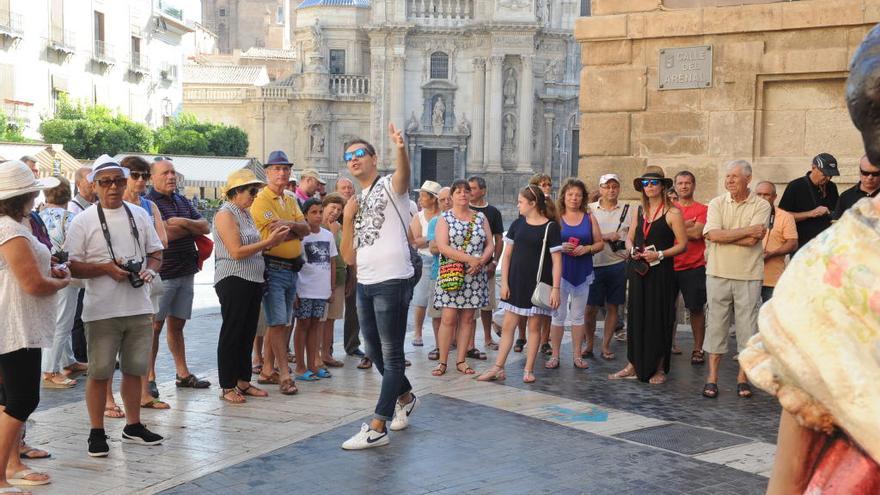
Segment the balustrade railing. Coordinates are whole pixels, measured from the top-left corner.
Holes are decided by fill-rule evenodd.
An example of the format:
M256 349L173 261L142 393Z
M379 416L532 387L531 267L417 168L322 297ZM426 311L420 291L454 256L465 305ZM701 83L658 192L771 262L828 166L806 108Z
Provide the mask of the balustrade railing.
M358 96L369 95L370 90L369 85L369 76L335 74L337 75L330 75L330 89L331 93L341 96Z
M408 18L427 25L438 26L460 26L472 20L474 16L474 0L407 0L407 14Z

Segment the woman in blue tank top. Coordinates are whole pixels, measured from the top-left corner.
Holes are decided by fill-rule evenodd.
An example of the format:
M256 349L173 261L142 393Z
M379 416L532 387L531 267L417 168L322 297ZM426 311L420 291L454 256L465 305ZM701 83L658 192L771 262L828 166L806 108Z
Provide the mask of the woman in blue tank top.
M558 205L560 216L562 247L562 275L559 307L553 313L551 323L551 338L552 356L545 364L545 368L554 369L559 367L559 356L564 325L570 324L572 328L572 349L575 368L585 369L589 366L580 354L585 332L585 312L590 284L593 279L592 254L602 251L604 244L596 218L588 212L588 190L582 180L575 178L570 178L565 181L559 194Z

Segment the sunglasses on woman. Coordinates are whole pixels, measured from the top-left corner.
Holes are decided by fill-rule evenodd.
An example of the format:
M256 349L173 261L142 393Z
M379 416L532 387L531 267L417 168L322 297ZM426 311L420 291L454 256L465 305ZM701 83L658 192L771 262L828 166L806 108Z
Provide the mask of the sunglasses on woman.
M247 187L249 188L244 188L240 189L241 194L242 193L247 192L253 197L255 197L259 192L259 188L257 187Z
M144 181L148 181L151 177L151 173L147 172L130 172L130 176L133 180L137 181L143 179Z
M642 186L645 187L649 185L653 186L657 186L662 182L658 179L642 179L641 182Z
M351 152L344 152L344 162L350 162L354 158L362 158L370 154L366 148L359 148Z

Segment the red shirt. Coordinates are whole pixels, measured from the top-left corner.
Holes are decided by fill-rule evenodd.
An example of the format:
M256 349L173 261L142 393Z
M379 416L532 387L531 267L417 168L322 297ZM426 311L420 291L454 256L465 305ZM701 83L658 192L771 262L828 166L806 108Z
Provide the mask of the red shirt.
M705 254L705 241L702 237L698 240L688 240L687 249L685 253L675 256L674 261L674 271L681 271L697 268L706 265ZM707 221L708 206L695 201L690 206L685 206L675 202L674 205L681 210L684 221L693 220L697 223L705 224Z

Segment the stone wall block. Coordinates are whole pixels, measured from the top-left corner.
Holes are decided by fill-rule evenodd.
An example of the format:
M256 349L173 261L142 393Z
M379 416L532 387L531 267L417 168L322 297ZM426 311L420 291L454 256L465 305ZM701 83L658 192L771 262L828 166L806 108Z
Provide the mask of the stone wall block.
M628 14L627 31L627 37L631 39L641 39L646 37L646 27L649 14L642 13Z
M581 129L589 129L589 132L581 132L579 150L582 155L630 155L630 140L631 126L629 113L592 113L581 115Z
M845 106L837 109L809 111L805 120L805 145L807 154L813 156L820 152L829 152L837 156L846 150L860 150L863 146L860 134L851 122L849 114Z
M636 12L643 12L656 10L660 8L661 0L591 0L591 12L593 16L620 14Z
M707 128L707 115L702 112L665 112L649 111L633 115L633 130L636 137L641 138L666 135L671 134L687 136L705 136Z
M646 37L660 37L691 36L701 34L702 24L703 9L688 9L690 10L672 11L667 11L649 14L646 19Z
M637 193L631 187L632 181L643 172L647 162L645 158L626 156L612 156L610 157L581 157L579 161L579 169L578 176L584 180L590 190L598 186L598 178L605 173L617 173L621 180L621 197L625 199L633 199Z
M601 41L586 43L582 49L582 59L583 65L603 65L630 64L632 60L632 40L615 40L613 41Z
M811 0L786 3L782 11L782 29L800 29L813 27L860 24L864 21L863 0Z
M703 30L705 34L732 33L755 31L769 31L781 29L782 25L782 4L767 4L765 5L747 5L731 7L704 8L703 13Z
M864 21L867 23L880 23L880 1L874 0L865 0L864 11Z
M699 111L701 107L701 102L704 89L671 90L661 91L658 88L658 71L656 67L648 68L647 99L647 108L656 111L666 112L677 111Z
M847 71L849 66L848 51L846 48L830 48L819 50L806 50L792 51L785 54L784 63L784 72L789 73L820 72L824 72Z
M755 111L738 111L736 112L712 112L709 117L709 155L714 157L737 156L745 157L753 155L753 143Z
M806 112L802 110L766 111L762 112L760 155L767 156L783 157L788 156L800 156L804 154Z
M686 136L674 134L667 134L650 137L641 137L638 142L638 155L654 157L659 156L679 156L686 155L701 156L706 154L708 148L706 136Z
M613 15L611 16L587 17L581 17L576 20L574 33L575 39L581 41L597 39L608 39L625 38L627 35L627 15Z
M645 109L646 95L646 71L645 67L611 69L598 69L586 66L581 72L581 87L580 110L586 112L640 111Z

